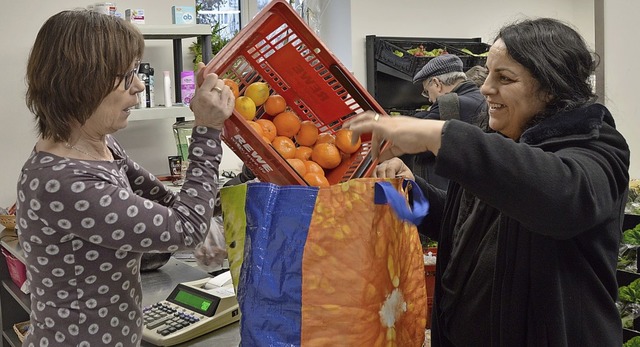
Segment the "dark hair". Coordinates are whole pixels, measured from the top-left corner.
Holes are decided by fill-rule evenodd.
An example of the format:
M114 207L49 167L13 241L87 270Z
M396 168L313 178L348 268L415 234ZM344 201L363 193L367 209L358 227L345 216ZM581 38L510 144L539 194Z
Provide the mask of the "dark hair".
M578 32L565 23L551 18L538 18L525 20L502 27L496 39L502 39L510 56L519 63L529 70L540 85L540 91L548 93L552 98L542 116L553 114L559 111L567 111L595 101L595 97L589 79L597 65L595 58Z
M44 138L52 138L56 141L68 141L70 134L70 124L76 121L83 125L106 96L118 86L134 61L142 57L144 49L144 38L136 26L118 18L86 10L68 10L54 15L45 22L38 33L28 60L26 77L27 83L26 102L27 106L36 118L39 133Z

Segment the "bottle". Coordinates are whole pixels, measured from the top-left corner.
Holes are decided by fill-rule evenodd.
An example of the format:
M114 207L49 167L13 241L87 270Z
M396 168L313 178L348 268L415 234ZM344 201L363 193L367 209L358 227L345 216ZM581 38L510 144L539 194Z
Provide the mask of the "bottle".
M187 161L188 157L188 149L190 142L192 131L194 125L194 121L186 121L184 117L177 117L176 121L173 125L174 138L176 142L177 148L177 152L182 158L183 167Z
M149 107L155 107L155 85L154 68L150 67L149 70L149 90L148 99L150 100Z
M146 86L148 85L148 75L144 73L140 72L138 73L138 77L144 84L145 82L145 89L144 89L139 93L138 94L138 104L135 108L147 108L147 90Z
M164 95L165 107L171 107L173 103L172 102L172 93L171 82L170 71L163 71L164 79Z
M139 72L140 73L144 74L144 79L140 79L143 81L145 85L145 89L144 94L145 94L145 98L143 99L145 104L144 107L149 108L151 107L150 92L150 63L144 62L140 63Z

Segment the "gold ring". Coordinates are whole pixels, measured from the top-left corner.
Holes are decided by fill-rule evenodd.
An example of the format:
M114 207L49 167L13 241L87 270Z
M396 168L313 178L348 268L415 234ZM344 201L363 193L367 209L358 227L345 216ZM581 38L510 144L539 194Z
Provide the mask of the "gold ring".
M217 86L216 86L212 89L220 93L222 93L222 88L221 88Z
M376 123L379 119L380 117L380 114L376 113L373 119Z

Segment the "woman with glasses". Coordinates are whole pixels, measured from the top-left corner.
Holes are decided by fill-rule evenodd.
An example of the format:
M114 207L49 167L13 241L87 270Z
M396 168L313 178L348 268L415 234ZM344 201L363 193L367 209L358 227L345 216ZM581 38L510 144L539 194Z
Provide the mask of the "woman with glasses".
M416 177L419 186L427 195L431 205L430 213L419 227L420 231L438 241L436 280L431 329L432 347L470 346L593 347L622 346L622 324L616 305L618 293L616 270L623 215L629 187L629 148L624 137L616 128L613 116L604 105L596 103L590 80L597 63L582 37L570 26L549 17L522 21L503 26L489 51L486 64L489 72L481 90L489 105L487 122L491 132L460 121L425 120L406 117L380 117L369 111L353 118L347 125L356 135L372 132L372 154L382 160L405 153L430 151L437 157L435 171L451 181L446 195ZM375 174L381 177L413 176L398 158L381 162ZM390 144L379 154L382 139Z
M31 293L31 329L23 346L138 346L142 337L142 296L139 270L141 254L149 252L171 252L193 248L203 240L209 229L217 190L218 168L222 154L220 135L224 121L231 115L234 104L233 94L216 75L199 76L200 85L191 104L195 122L189 154L190 164L182 190L174 195L150 173L130 158L111 134L127 126L130 111L138 102L137 94L143 91L144 85L136 75L144 50L144 38L135 26L117 18L84 10L62 11L48 19L39 31L28 60L26 104L36 119L39 138L23 167L17 185L17 225L19 241L25 253L28 287Z

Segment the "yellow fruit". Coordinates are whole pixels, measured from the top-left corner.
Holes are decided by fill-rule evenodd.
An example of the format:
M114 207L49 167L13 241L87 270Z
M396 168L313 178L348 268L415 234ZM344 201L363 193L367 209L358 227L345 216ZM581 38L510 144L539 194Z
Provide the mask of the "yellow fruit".
M266 102L269 96L270 89L268 84L264 82L253 82L248 86L244 92L244 96L246 96L252 99L257 107L260 106Z
M253 100L246 96L241 96L235 99L235 110L246 120L254 120L256 113L256 106Z

